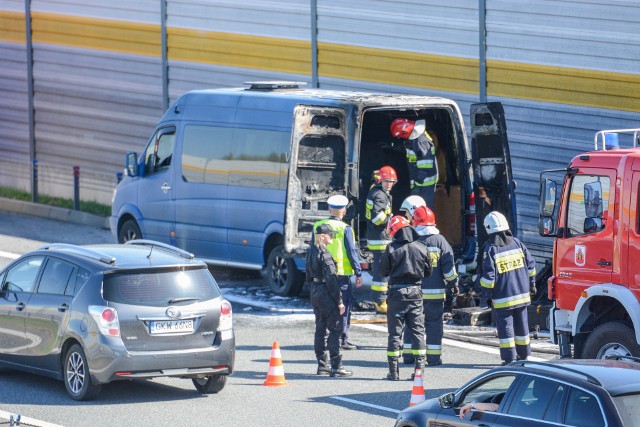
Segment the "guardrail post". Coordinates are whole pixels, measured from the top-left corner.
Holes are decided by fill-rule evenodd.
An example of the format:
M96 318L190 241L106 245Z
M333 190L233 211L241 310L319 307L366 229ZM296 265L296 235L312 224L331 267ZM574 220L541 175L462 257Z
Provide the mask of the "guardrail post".
M80 210L79 184L79 176L80 178L79 166L74 166L73 168L74 184L74 210Z
M32 202L37 203L38 203L39 199L38 194L38 160L33 158L32 163L32 177L33 175L32 184Z

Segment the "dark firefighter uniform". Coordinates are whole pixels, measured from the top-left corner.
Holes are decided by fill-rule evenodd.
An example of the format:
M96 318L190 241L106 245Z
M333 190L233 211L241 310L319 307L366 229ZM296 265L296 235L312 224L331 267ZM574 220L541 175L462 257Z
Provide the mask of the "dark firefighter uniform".
M323 247L313 244L307 253L306 264L306 280L310 286L310 299L314 311L316 328L314 338L314 349L318 363L318 374L329 373L334 376L336 372L342 370L340 347L340 337L343 327L342 323L343 319L340 313L340 308L343 304L340 288L337 281L336 268L335 262L331 254ZM320 227L315 230L318 234L322 233L333 234L333 230ZM331 369L327 367L328 361L325 351L328 347L330 357ZM327 339L327 329L329 332Z
M417 195L423 198L429 208L433 209L435 201L435 189L438 178L438 172L435 143L425 130L416 138L407 140L405 146L408 165L411 181L412 194Z
M388 340L387 355L389 367L388 380L399 380L399 372L398 359L401 352L403 330L406 322L407 328L407 334L411 341L413 354L415 358L415 369L420 369L424 367L426 353L425 344L424 314L422 300L421 282L424 277L431 275L432 267L425 245L419 241L419 236L414 228L410 226L405 226L396 232L393 240L387 247L381 258L380 267L381 274L389 277L389 292L387 300L387 308Z
M373 254L372 277L372 283L371 287L373 300L378 304L382 304L387 298L388 285L385 275L381 273L379 269L380 259L391 239L387 231L387 225L392 214L392 195L384 190L381 183L376 183L371 189L367 195L365 216L367 220L367 247Z
M441 356L442 352L443 324L444 305L446 290L457 286L458 278L455 266L453 250L450 245L434 226L419 226L415 229L420 236L419 240L423 242L427 248L433 271L431 275L422 279L422 295L425 318L426 344L426 361L429 366L436 366L442 364ZM403 356L405 363L413 363L410 341L405 337L404 341Z
M535 277L536 273L535 262L525 245L507 231L502 231L489 236L488 242L484 245L482 259L482 276L480 280L483 297L491 299L495 311L501 358L506 365L515 359L526 359L530 354L530 344L527 309L530 304L530 291L535 288Z
M356 348L349 340L349 331L353 301L353 292L351 281L351 276L361 277L361 271L360 258L352 228L339 218L333 216L328 219L322 220L315 223L313 228L315 232L315 229L322 224L327 224L337 233L332 243L326 247L329 252L335 261L338 284L341 290L343 302L345 306L345 311L343 315L343 330L341 334L340 344L343 348L350 349Z

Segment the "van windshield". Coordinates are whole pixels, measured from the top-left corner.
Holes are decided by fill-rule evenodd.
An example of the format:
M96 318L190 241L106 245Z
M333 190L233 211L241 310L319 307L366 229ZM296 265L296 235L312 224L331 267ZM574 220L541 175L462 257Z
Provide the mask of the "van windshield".
M200 269L175 271L160 270L156 271L148 270L133 273L129 272L124 273L120 272L105 275L103 287L103 296L105 300L116 303L147 306L165 306L171 302L179 302L190 303L213 299L220 296L220 291L215 281L206 268Z

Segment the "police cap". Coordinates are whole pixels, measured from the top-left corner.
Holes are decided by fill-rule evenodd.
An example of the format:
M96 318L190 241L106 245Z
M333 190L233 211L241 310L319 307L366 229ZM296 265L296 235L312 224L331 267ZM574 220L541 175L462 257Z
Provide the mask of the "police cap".
M327 201L328 204L330 209L341 209L346 207L348 203L348 198L342 195L334 195L330 197L329 197Z
M332 228L329 224L325 223L323 223L316 228L315 231L316 234L329 234L335 236L338 232Z

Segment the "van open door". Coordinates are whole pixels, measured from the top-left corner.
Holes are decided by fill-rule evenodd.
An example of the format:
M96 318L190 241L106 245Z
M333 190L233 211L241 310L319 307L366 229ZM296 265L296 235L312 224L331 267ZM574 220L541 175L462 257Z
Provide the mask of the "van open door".
M284 247L286 252L296 254L304 253L309 246L313 224L318 220L327 218L328 214L327 198L335 194L346 195L347 183L347 154L346 111L339 108L316 106L298 106L294 109L294 115L286 201L284 235Z
M483 226L484 217L493 210L498 211L505 215L514 237L517 231L515 191L516 186L512 176L512 171L504 110L501 103L497 102L472 104L470 116L471 122L471 146L474 175L474 185L476 213L476 226L480 251L487 239L487 233Z

